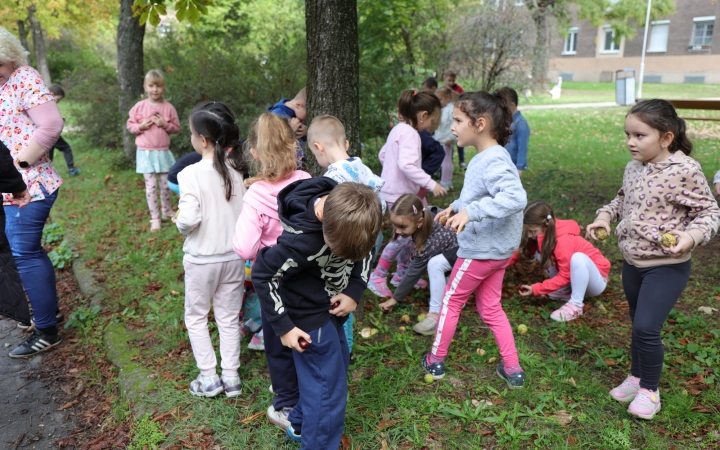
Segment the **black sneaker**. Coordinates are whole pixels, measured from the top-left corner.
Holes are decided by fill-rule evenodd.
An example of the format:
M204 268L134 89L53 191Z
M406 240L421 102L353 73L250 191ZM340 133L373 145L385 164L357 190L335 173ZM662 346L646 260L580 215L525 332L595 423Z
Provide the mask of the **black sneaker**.
M422 357L421 361L422 367L426 373L431 374L435 380L441 380L445 375L445 367L443 362L439 362L432 364L428 364L427 359L427 354Z
M502 363L497 366L496 372L499 377L504 380L511 389L523 388L526 376L524 371L517 372L509 375L505 372L504 366Z
M48 350L57 345L62 341L59 335L45 335L36 330L35 330L33 334L29 337L19 346L9 353L9 356L13 358L21 358L33 356L38 353Z

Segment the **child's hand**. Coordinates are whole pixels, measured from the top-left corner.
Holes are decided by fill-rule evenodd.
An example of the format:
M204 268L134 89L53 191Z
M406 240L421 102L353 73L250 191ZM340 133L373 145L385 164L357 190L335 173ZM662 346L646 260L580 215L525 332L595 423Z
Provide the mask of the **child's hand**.
M154 123L152 118L149 118L140 123L139 128L142 131L144 131L150 128L152 125Z
M715 195L720 197L720 183L716 183L715 186Z
M295 327L280 337L283 345L301 353L305 350L299 345L299 339L301 338L305 339L308 343L312 343L310 336L299 328Z
M167 123L163 117L158 113L156 113L151 119L152 122L157 126L161 128L165 126Z
M470 221L466 211L464 207L460 212L448 219L445 226L449 228L459 234L464 229L466 224Z
M295 117L292 117L289 122L290 126L292 129L296 134L297 135L298 130L302 124L302 122L300 120Z
M301 138L305 136L307 132L307 126L302 123L300 123L298 127L295 131L295 135L297 139Z
M663 249L668 250L672 258L679 258L692 250L695 246L695 242L691 235L685 232L681 231L672 231L668 233L675 236L677 240L677 244L671 247L667 247L663 246Z
M30 203L31 198L27 189L23 191L18 193L13 193L12 195L11 203L15 206L22 208L26 206Z
M438 183L436 183L436 185L432 190L433 195L437 197L441 197L446 195L447 193L446 189Z
M398 301L393 298L390 298L384 302L380 303L379 306L383 313L386 314L392 312L393 307L398 304Z
M445 217L449 218L453 216L455 213L452 207L453 206L451 206L440 212L435 216L434 221L440 221L442 225L442 218Z
M451 140L447 140L445 143L445 145L449 147L453 145L453 141Z
M339 301L339 306L330 309L329 313L338 317L343 317L355 311L357 307L357 302L350 297L344 294L340 293L330 298L330 304L333 305Z
M527 285L521 285L519 289L519 291L520 295L525 296L529 296L533 294L533 291L531 286Z
M600 239L595 235L595 230L600 228L605 230L609 236L611 232L610 228L609 223L604 220L598 219L596 221L586 226L586 237L589 237L596 241Z

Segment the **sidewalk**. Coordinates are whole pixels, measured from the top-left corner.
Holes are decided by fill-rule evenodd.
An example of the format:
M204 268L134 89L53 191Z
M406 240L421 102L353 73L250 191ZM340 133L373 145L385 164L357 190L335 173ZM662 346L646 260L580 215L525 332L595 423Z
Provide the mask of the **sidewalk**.
M519 106L518 110L522 111L529 110L557 109L591 108L612 107L616 107L621 106L614 102L596 102L594 103L575 103L559 104L537 105L527 105Z

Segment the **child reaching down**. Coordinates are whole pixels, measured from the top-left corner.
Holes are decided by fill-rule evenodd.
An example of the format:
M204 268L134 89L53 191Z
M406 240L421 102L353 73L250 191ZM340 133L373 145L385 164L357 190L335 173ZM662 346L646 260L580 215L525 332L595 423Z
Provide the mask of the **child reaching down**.
M560 322L570 321L582 315L585 296L599 296L605 289L611 265L601 252L580 236L580 228L576 221L557 219L550 205L542 201L537 201L528 205L524 214L524 231L520 246L511 259L510 266L521 260L538 259L542 267L551 273L551 278L531 286L525 285L520 286L520 294L524 296L548 294L553 299L566 298L569 293L569 301L550 315L551 319Z
M203 156L201 161L186 168L178 176L181 195L176 223L179 231L186 236L183 263L185 271L185 321L189 337L200 374L190 385L190 393L196 396L213 397L224 391L227 397L240 396L241 383L238 373L240 362L240 332L238 317L242 305L243 285L245 272L244 261L233 252L232 242L233 228L242 208L245 191L243 176L247 170L238 141L239 137L234 115L223 103L207 102L196 107L189 117L192 147ZM208 328L208 314L212 304L220 339L222 375L219 379L216 372L217 361Z
M653 99L638 102L627 114L625 122L626 140L632 159L625 168L622 185L616 197L608 204L599 209L596 221L586 227L590 238L597 239L596 231L601 228L610 233L610 222L620 221L615 231L623 257L622 280L632 323L631 354L631 373L622 383L609 392L612 397L621 402L631 402L627 410L629 414L647 420L652 419L661 409L659 386L664 356L661 334L662 327L689 280L691 268L691 251L699 244L707 244L716 233L720 224L720 211L699 163L690 157L692 146L686 135L685 121L679 117L671 104L664 100Z
M446 226L458 233L459 251L442 302L436 333L431 352L421 358L422 368L437 380L445 376L444 361L458 322L461 310L471 293L475 293L478 313L494 334L503 361L497 368L497 374L512 388L524 387L525 375L520 365L512 329L500 303L503 277L510 258L518 247L522 232L522 216L526 201L526 195L516 169L507 152L502 146L509 139L512 116L504 98L484 92L463 94L456 104L453 113L454 123L452 130L461 146L474 146L478 152L468 165L460 198L436 216L435 221L449 215Z

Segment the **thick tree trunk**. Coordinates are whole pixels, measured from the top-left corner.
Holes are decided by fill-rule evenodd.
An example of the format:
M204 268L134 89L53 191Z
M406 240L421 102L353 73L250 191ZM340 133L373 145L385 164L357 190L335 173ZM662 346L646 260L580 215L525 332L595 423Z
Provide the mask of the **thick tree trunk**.
M18 32L20 41L25 50L29 52L30 50L28 39L28 35L29 33L25 26L25 23L22 19L17 21L18 28Z
M121 93L119 99L119 107L122 117L127 117L127 113L139 99L143 91L144 70L143 65L143 44L145 29L144 25L140 25L138 16L134 16L132 6L135 0L120 0L120 13L117 37L118 69L118 80ZM123 123L123 148L127 159L132 163L135 159L134 135L128 132Z
M36 68L40 73L46 85L50 85L52 83L49 71L47 60L43 33L41 25L35 17L36 7L31 5L28 9L28 17L32 31Z
M532 11L532 16L536 29L536 41L533 51L532 70L533 84L538 88L545 88L547 74L548 54L548 45L547 12L545 8L540 7Z
M344 124L350 145L349 154L360 156L359 93L359 62L357 0L306 0L307 70L308 125L314 116L326 114L334 115ZM320 175L325 171L318 166L311 152L307 149L306 154L310 171L315 175Z

